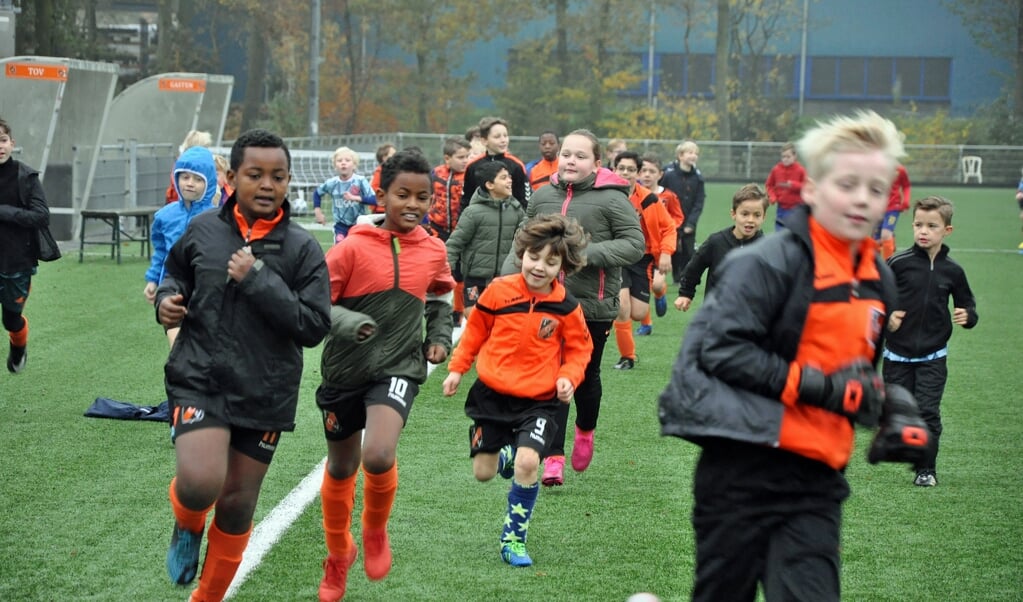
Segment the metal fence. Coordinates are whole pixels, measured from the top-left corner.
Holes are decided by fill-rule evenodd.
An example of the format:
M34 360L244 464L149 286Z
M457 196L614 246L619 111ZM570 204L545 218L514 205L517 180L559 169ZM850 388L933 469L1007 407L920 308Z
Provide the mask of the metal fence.
M175 144L138 144L133 141L122 141L117 144L101 145L88 198L84 197L92 148L75 148L68 194L72 200L70 224L54 233L61 240L77 239L80 210L162 205L177 153ZM314 188L335 174L332 156L336 147L347 146L359 153L359 172L368 177L376 167L375 150L381 144L390 143L399 148L418 146L433 164L442 163L442 142L450 135L405 133L392 133L286 139L292 154L292 198L309 201ZM905 164L915 185L980 185L974 181L964 184L962 162L964 156L981 156L983 186L1015 188L1020 179L1023 162L1023 147L951 145L908 145ZM701 152L698 165L707 181L762 182L778 160L782 143L697 141ZM673 160L678 140L627 139L629 148L641 152L655 152L663 164ZM524 161L531 160L540 154L534 137L517 136L511 139L510 151ZM211 148L214 153L230 156L230 146ZM130 232L135 224L124 224Z
M1015 187L1019 181L1023 164L1023 147L956 145L907 145L904 163L914 184L925 185L963 185L962 157L977 156L982 158L983 186ZM778 161L783 142L738 142L696 141L701 151L698 167L708 181L764 181L772 168ZM291 148L324 151L345 145L365 153L374 153L377 146L387 142L399 147L418 146L434 165L443 161L441 149L445 139L456 134L427 134L398 132L389 133L285 139ZM673 161L678 140L648 139L626 139L629 148L638 152L655 152L664 164ZM510 139L509 151L526 162L540 156L536 137L515 136Z

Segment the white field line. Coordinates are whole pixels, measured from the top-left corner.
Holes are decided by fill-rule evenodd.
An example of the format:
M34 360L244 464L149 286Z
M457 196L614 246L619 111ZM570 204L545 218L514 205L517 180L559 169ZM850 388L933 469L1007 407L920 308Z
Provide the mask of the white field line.
M324 457L299 483L296 487L255 526L241 563L224 599L231 599L252 572L259 566L266 555L290 527L316 498L319 493L327 457ZM453 343L457 342L463 330L459 327L453 331ZM437 366L428 364L428 376Z

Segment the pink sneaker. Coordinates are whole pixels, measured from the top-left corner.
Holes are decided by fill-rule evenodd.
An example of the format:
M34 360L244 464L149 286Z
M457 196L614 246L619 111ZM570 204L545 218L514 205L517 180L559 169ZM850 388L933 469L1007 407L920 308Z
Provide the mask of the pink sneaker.
M577 426L572 454L572 467L577 472L582 472L586 470L591 462L593 454L593 447L594 431L582 431Z
M565 459L563 455L545 457L544 464L544 468L541 482L545 486L559 486L564 484L563 474Z

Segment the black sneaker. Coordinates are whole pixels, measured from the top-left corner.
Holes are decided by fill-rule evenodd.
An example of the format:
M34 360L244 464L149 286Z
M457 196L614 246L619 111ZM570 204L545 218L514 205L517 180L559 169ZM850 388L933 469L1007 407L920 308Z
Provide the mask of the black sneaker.
M18 373L24 369L27 359L27 346L17 346L10 344L9 353L7 360L7 368L12 373Z
M633 369L635 364L635 360L625 357L621 357L619 361L615 364L614 364L613 368L617 370L629 370Z

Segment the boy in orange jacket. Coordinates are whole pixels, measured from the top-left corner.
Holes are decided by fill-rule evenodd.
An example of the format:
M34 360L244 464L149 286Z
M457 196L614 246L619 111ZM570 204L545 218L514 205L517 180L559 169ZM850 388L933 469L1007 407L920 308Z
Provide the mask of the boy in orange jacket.
M560 272L574 273L584 266L587 236L574 219L555 214L534 216L516 233L514 250L522 272L494 279L481 295L449 364L449 373L442 385L445 396L455 395L463 377L477 357L478 378L468 393L464 412L474 421L470 429L470 451L476 480L487 481L499 473L505 479L514 477L508 496L508 507L500 540L502 560L512 566L523 567L533 564L525 548L528 525L538 495L540 457L549 453L559 405L571 401L575 388L581 383L593 346L580 304L557 279Z

